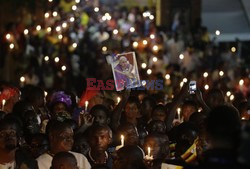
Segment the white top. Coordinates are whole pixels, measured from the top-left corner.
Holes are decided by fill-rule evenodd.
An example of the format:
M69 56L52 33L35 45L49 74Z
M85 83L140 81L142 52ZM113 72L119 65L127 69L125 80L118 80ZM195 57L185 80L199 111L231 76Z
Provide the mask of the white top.
M0 164L0 169L14 169L15 167L15 161L12 161L14 162L4 164Z
M39 169L50 169L53 157L47 153L45 153L43 154L37 158L38 165ZM83 155L79 153L68 151L74 155L77 161L77 166L78 164L79 169L91 169L91 167L86 157Z

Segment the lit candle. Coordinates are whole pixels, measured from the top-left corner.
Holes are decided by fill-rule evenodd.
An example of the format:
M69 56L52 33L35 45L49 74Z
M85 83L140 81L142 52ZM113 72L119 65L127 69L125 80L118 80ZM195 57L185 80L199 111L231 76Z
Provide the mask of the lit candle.
M120 97L117 97L117 103L118 105L121 99Z
M124 145L124 135L121 135L121 147L125 146Z
M89 102L87 101L85 101L85 112L87 112Z
M148 147L148 152L146 156L145 157L146 160L153 160L153 156L151 154L151 149L152 148Z
M181 121L181 108L177 108L178 120Z
M2 101L2 111L4 111L4 108L6 101L4 98Z

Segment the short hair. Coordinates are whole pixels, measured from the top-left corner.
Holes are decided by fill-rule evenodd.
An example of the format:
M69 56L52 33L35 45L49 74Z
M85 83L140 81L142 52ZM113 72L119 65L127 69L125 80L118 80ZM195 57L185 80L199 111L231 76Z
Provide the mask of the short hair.
M13 116L5 116L5 118L0 120L0 131L5 129L6 127L11 126L15 126L16 134L17 137L20 137L22 134L22 124L21 124L19 119Z
M57 166L60 165L64 164L64 163L68 161L66 160L74 160L77 164L77 161L74 155L68 152L60 152L56 154L55 155L53 158L51 165L51 169L52 169Z
M112 131L109 126L105 125L95 125L91 126L88 130L89 134L88 132L89 138L90 138L97 132L101 130L107 130L109 134L109 137L112 138Z
M57 132L58 133L63 132L65 129L70 128L72 127L68 124L64 122L61 122L56 120L52 120L50 121L49 121L46 127L46 133L49 137L52 133L54 135L53 133Z
M128 99L127 104L132 104L133 103L137 105L138 109L140 108L140 102L138 98L134 96L130 96Z
M95 111L100 110L104 111L108 119L109 117L110 119L110 112L107 107L101 104L96 104L98 105L93 106L90 111L90 114L93 114Z

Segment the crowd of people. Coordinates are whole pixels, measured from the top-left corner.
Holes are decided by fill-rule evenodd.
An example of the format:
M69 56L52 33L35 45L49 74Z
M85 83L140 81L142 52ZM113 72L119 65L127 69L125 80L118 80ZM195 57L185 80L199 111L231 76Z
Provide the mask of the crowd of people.
M224 169L246 168L250 167L249 158L249 140L250 98L249 63L245 63L244 54L241 50L241 42L236 42L233 46L218 43L216 38L211 40L207 30L198 18L195 25L191 25L185 9L178 10L174 15L172 25L169 29L157 26L155 21L156 13L155 8L142 8L136 7L131 9L115 6L108 6L97 1L69 0L50 0L44 4L44 18L35 18L24 8L23 21L13 24L7 24L5 33L1 35L0 63L2 74L0 89L0 169L28 168L33 169L77 169L101 169L105 168L124 169L193 168ZM125 53L135 51L142 87L133 89L126 89L120 92L113 90L89 90L86 78L93 78L105 82L113 78L110 62L117 54ZM196 81L197 86L194 92L190 92L190 81ZM158 88L152 86L152 82L161 81L162 87Z

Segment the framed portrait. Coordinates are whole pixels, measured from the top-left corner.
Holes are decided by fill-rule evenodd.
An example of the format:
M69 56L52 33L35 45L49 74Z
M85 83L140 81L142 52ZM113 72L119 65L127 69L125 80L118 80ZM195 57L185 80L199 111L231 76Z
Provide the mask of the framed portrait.
M128 88L126 89L140 87L141 85L136 58L135 53L133 52L129 52L127 53L119 54L114 57L111 65L112 67L113 74L115 83L116 90L119 91L124 90L122 89Z

